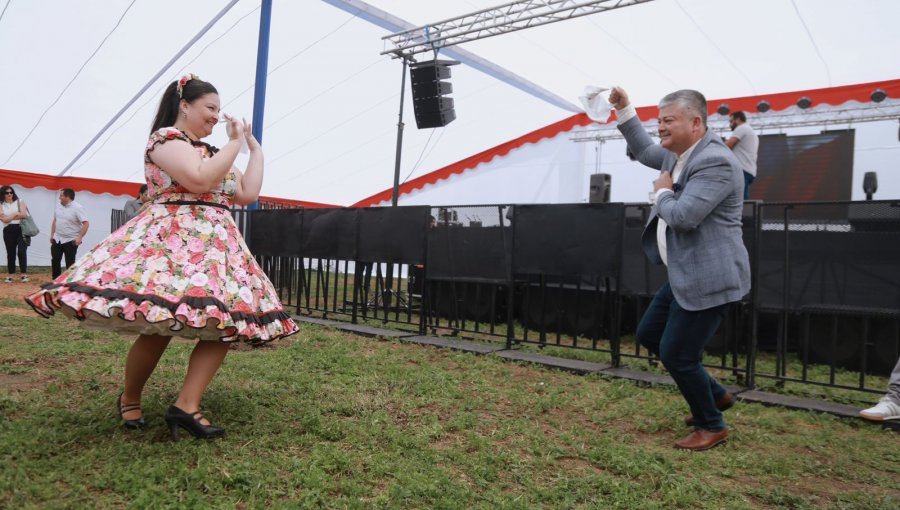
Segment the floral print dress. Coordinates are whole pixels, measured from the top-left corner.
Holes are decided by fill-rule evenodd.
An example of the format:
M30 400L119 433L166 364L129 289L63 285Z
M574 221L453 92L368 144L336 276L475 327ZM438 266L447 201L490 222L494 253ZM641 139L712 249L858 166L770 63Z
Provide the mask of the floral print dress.
M152 204L86 254L51 283L42 286L42 290L27 297L26 301L42 316L51 316L56 309L83 321L84 325L135 333L228 341L242 341L259 344L295 333L299 329L283 308L272 285L249 251L229 211L236 189L236 176L230 171L216 188L206 193L192 193L174 181L148 157L157 145L177 139L191 143L205 160L218 150L203 142L193 142L177 128L162 128L150 136L145 152L145 175Z

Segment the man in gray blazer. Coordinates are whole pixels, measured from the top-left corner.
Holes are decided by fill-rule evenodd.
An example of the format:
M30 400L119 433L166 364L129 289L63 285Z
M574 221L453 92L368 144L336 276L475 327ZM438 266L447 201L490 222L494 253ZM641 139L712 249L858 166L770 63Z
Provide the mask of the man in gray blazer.
M642 237L644 251L653 262L667 265L668 282L659 289L641 320L636 335L639 342L659 357L675 381L691 410L691 416L684 421L695 428L690 435L675 443L676 447L694 450L705 450L725 441L728 433L721 411L733 406L734 397L705 371L702 365L703 349L720 324L728 304L741 300L750 290L749 258L742 240L743 171L733 154L718 136L707 129L707 102L701 93L691 90L682 90L666 95L659 104L659 145L654 144L644 129L623 88L613 87L608 100L616 109L618 127L638 161L661 172L654 184L655 203Z

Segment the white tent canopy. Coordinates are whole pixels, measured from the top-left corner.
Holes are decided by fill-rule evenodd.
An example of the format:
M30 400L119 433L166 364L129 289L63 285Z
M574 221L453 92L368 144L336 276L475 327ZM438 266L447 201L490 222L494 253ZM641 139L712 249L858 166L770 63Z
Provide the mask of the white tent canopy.
M679 88L696 88L712 98L744 96L897 79L896 54L900 44L894 21L900 17L900 1L878 0L851 3L837 0L660 0L469 43L462 48L575 103L584 85L623 85L638 105L654 104L663 94ZM57 175L146 82L229 2L225 0L201 0L188 3L165 0L104 0L27 2L7 0L0 16L0 110L4 115L0 145L0 168ZM346 205L390 187L393 175L401 64L380 54L388 31L326 2L274 0L263 143L267 158L264 195ZM168 82L189 71L218 86L225 111L251 118L259 18L259 1L241 0L170 68L74 165L69 175L137 182L142 181L142 151L160 94ZM467 66L456 66L452 79L458 119L446 128L415 130L410 93L406 97L401 180L418 177L570 116L570 112ZM573 160L565 155L552 161L520 153L505 163L536 168L533 178L514 183L516 187L546 186L549 181L583 194L586 175L595 170L594 159L578 155L581 167L558 172ZM373 0L368 3L416 26L497 5L496 0L455 2ZM898 158L896 124L882 123L874 136L857 138L857 149L867 154L867 163L889 172ZM594 149L566 138L553 153L577 155ZM209 142L218 145L225 140L224 133L215 133ZM513 198L535 196L535 189L525 189ZM464 194L465 186L446 193ZM890 197L900 196L900 183Z

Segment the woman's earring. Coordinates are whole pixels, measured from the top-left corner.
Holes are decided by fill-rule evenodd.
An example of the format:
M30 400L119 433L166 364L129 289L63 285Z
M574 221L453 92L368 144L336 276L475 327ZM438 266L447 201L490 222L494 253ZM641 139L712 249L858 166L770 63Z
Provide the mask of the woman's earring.
M182 110L182 116L185 120L187 116L185 111Z

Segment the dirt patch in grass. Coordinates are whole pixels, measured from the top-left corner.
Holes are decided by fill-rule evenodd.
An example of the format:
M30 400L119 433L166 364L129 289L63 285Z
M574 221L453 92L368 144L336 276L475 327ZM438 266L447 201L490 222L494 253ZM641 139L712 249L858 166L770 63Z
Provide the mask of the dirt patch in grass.
M444 432L440 436L430 443L431 448L437 451L446 451L458 448L460 444L462 444L464 440L464 434L457 432Z
M582 458L573 456L562 456L555 459L555 461L560 465L558 471L568 473L591 472L598 475L606 475L606 471L605 471L596 465Z
M41 285L50 281L50 277L49 273L29 274L30 282L22 282L18 280L19 275L16 275L16 280L11 283L0 283L0 302L5 302L0 307L0 315L7 316L32 317L38 317L38 314L31 309L24 301L24 297L40 290Z
M29 274L30 282L22 282L18 280L19 275L16 275L15 280L11 283L0 283L0 298L10 298L20 300L27 295L39 291L41 286L45 283L50 283L50 273Z
M0 307L0 315L7 316L37 317L38 315L33 310L24 308Z
M786 494L800 495L814 505L824 505L837 499L838 497L856 492L871 493L884 491L896 498L900 498L900 491L893 490L883 487L875 487L865 484L847 482L831 477L798 476L779 484L778 488ZM756 477L746 476L740 476L726 480L724 485L743 487L742 492L750 498L758 508L775 508L781 506L775 506L754 496L753 492L765 492L771 490L771 485L763 485Z
M9 391L29 391L46 387L46 382L50 378L43 378L31 373L19 373L17 374L0 374L0 387L7 389Z

